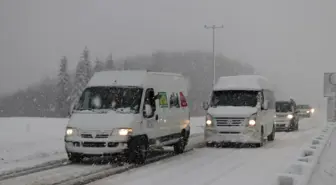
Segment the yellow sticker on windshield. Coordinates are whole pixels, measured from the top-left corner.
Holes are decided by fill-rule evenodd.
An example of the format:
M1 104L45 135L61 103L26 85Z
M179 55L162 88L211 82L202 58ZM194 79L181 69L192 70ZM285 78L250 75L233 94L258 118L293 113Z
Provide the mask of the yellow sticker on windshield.
M159 95L159 102L160 108L167 108L168 106L167 100L167 96L166 92L160 92L158 93Z

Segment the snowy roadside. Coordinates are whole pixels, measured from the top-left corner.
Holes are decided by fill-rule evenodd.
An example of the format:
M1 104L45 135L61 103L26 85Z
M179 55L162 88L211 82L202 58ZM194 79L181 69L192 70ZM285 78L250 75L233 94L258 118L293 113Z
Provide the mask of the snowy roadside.
M11 170L14 168L22 168L50 161L61 159L65 157L63 140L64 132L68 119L48 118L17 118L14 117L10 118L0 118L0 167L1 165L0 173L4 171Z
M320 161L316 167L312 175L310 180L309 185L321 185L319 184L328 185L334 185L336 181L336 131L333 131L333 132L326 144L324 151L321 156Z
M66 154L64 150L64 144L63 142L64 132L68 119L50 118L14 118L0 118L0 173L11 170L30 167L52 161L66 158ZM191 134L198 134L203 133L203 129L201 126L204 122L204 117L193 117L191 120Z

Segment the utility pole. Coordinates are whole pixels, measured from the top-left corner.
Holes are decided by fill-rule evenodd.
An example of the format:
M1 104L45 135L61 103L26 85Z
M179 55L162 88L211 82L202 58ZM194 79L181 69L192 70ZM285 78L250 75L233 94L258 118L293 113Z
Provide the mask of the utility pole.
M215 37L216 29L220 29L225 27L223 25L219 26L214 25L210 26L205 25L204 28L208 29L212 29L213 33L213 84L212 84L214 88L216 81L216 63L215 56L216 58L215 54L216 56L215 51Z

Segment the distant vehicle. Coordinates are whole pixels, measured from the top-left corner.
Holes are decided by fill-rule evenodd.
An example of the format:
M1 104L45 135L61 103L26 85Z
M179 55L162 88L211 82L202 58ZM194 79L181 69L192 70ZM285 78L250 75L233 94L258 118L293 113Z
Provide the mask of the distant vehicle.
M275 119L274 121L276 126L276 130L282 130L286 131L299 130L299 119L297 107L295 101L292 99L291 99L287 101L277 101L275 104L275 108L276 112Z
M118 154L125 157L130 163L142 163L145 161L149 151L156 147L161 148L164 146L173 146L175 153L182 153L187 145L190 133L190 114L187 99L188 93L186 80L181 74L140 71L105 71L95 73L80 97L79 102L75 105L65 132L65 147L69 160L75 162L80 162L83 157L110 155Z
M265 137L269 141L273 141L275 138L275 127L274 123L275 105L275 98L272 86L266 78L258 75L241 75L237 76L220 77L215 85L211 96L210 103L206 102L203 103L203 107L207 112L204 131L205 139L207 146L212 146L213 144L228 143L232 142L256 144L257 148L263 146Z
M315 109L311 107L312 106L305 104L301 104L303 105L298 105L297 108L299 111L299 116L303 118L307 118L311 117L311 116L315 111Z

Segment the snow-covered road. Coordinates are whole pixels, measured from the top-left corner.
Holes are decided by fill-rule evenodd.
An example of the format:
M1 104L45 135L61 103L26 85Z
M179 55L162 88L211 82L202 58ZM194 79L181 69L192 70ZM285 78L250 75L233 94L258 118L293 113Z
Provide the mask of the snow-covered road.
M296 155L302 145L311 139L317 132L320 126L315 119L306 119L301 121L301 128L299 132L293 132L287 133L283 132L277 133L275 141L267 143L263 148L207 148L197 149L189 155L172 158L160 161L141 168L135 169L131 171L94 182L89 185L108 185L112 184L125 185L145 185L152 184L169 185L173 184L180 185L190 184L197 185L209 185L236 184L241 185L245 184L254 185L269 185L274 183L276 173L284 169L289 161Z
M68 119L50 118L14 118L0 118L0 174L7 171L30 167L52 161L64 159L67 157L64 149L64 135L65 129ZM192 134L204 132L200 125L204 124L204 117L191 117L191 124L192 126L191 130Z
M103 165L78 164L77 164L69 164L61 167L43 171L22 176L1 181L0 180L0 185L49 185L72 179L79 177L83 177L93 173L105 170L110 169L117 171L124 168L126 168L130 165L126 165L121 167L116 167L116 165L105 164ZM194 145L203 141L203 135L195 134L191 138L188 146L196 146ZM195 151L191 151L182 155L191 155Z
M276 141L267 143L263 148L203 148L192 151L185 154L166 159L138 168L91 183L91 185L117 184L122 185L160 184L161 185L181 184L210 185L234 183L240 185L246 184L253 185L273 185L277 173L282 171L299 151L301 146L310 141L313 136L322 128L321 117L316 115L312 118L300 120L300 132L276 132ZM65 155L63 141L64 128L68 119L31 119L13 118L5 121L9 124L0 124L0 159L0 173L9 169L25 166L30 166L54 159L63 159ZM84 164L80 165L68 165L18 177L1 181L1 185L42 185L50 184L64 180L87 175L87 174L109 168L111 170L111 165L93 165ZM204 117L192 118L191 122L192 126L192 134L195 134L189 143L192 145L203 141L202 126L204 123ZM12 136L14 130L25 139Z

